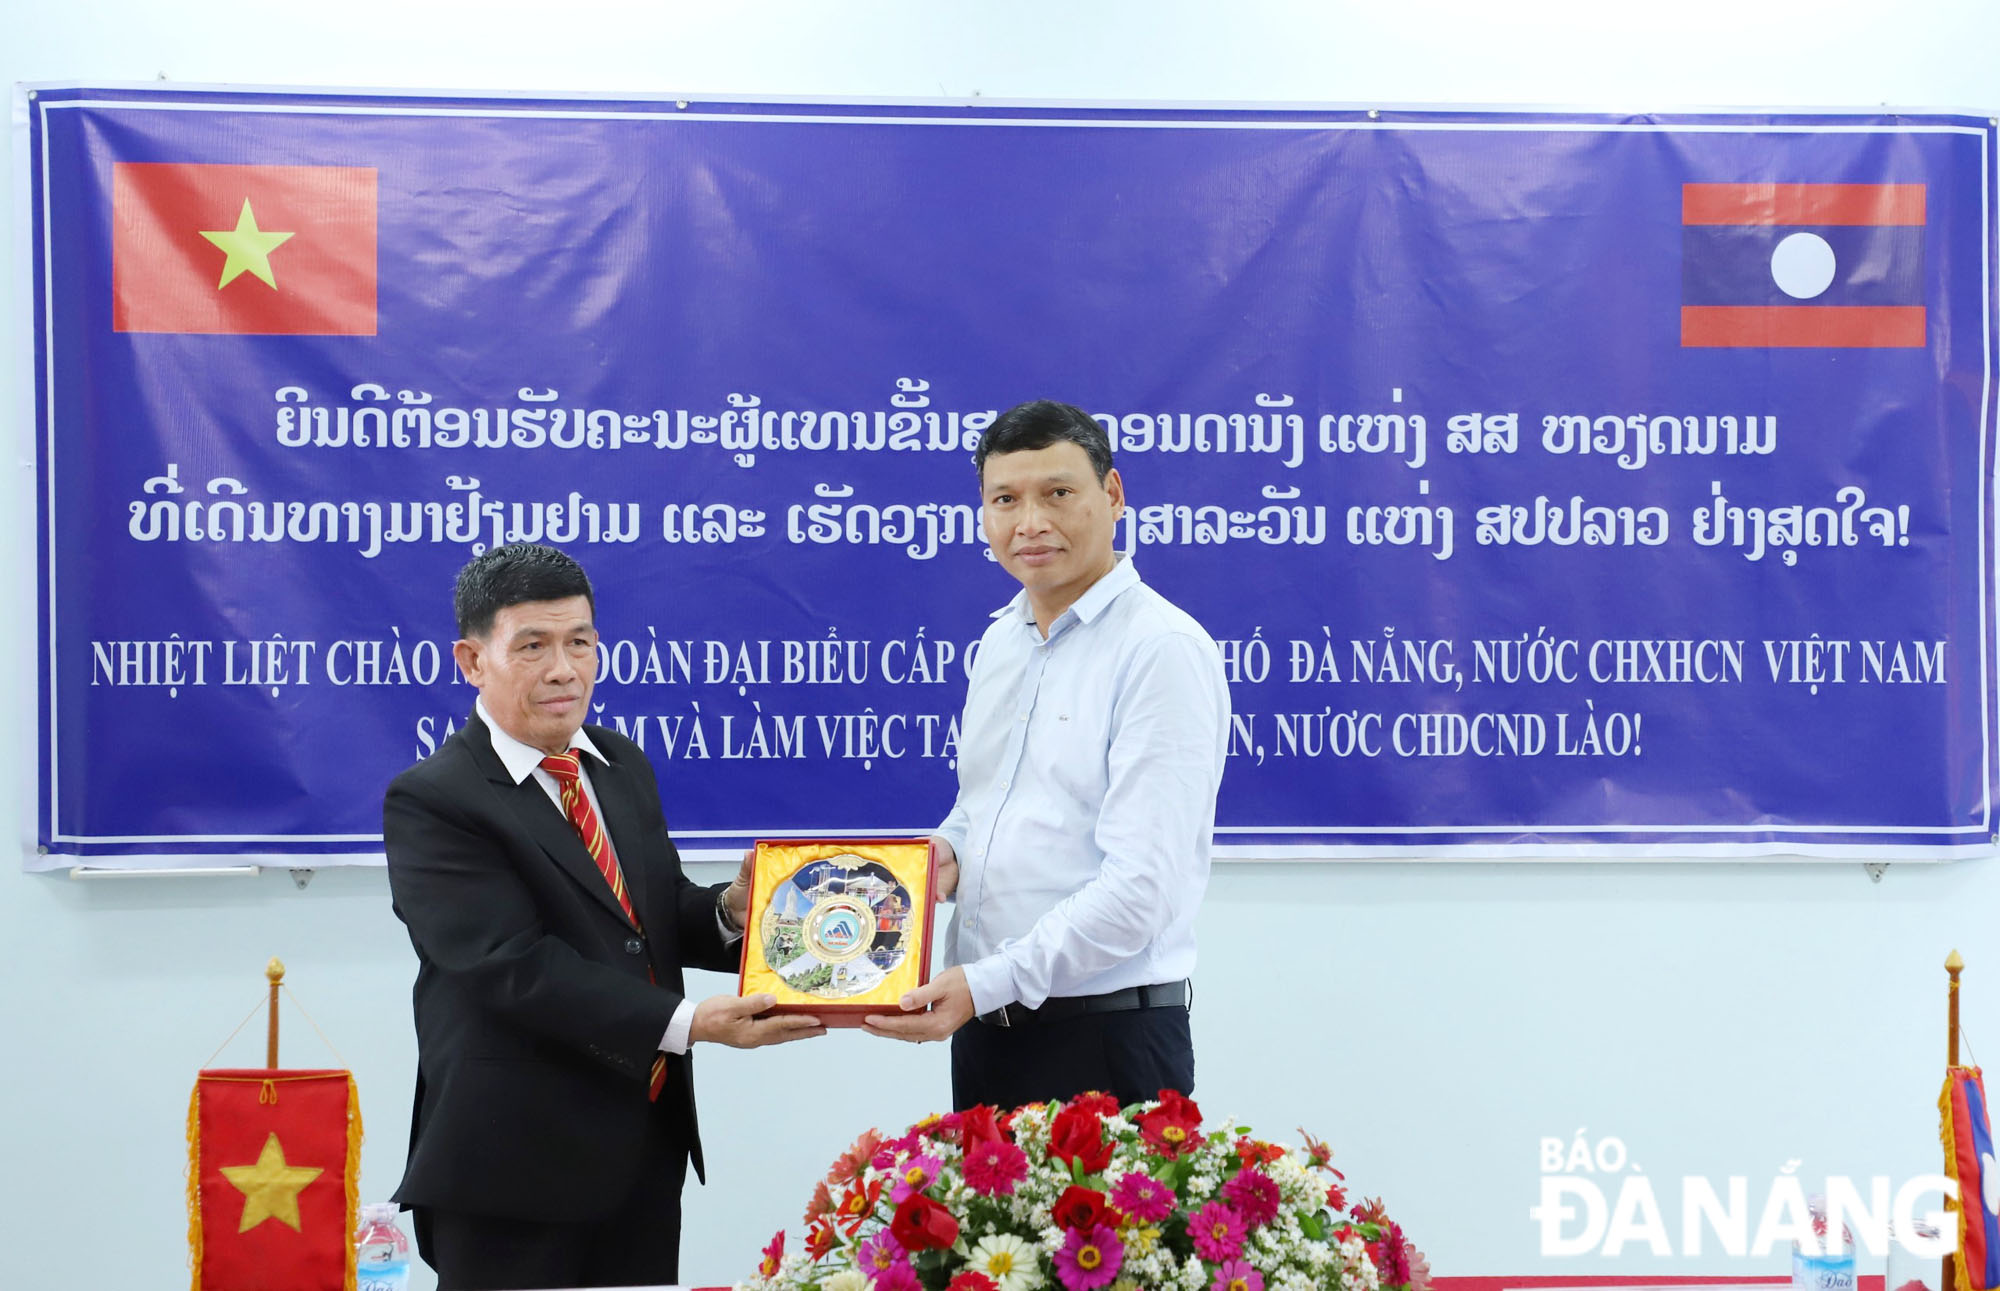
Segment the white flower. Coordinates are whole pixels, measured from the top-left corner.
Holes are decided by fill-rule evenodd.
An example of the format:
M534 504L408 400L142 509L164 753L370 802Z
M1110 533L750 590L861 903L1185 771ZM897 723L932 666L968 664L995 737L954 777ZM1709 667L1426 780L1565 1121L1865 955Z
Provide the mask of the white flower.
M968 1266L991 1277L998 1285L998 1291L1028 1291L1040 1281L1037 1251L1034 1246L1013 1234L1000 1233L983 1237L973 1248L968 1259Z
M859 1268L846 1268L829 1276L820 1283L821 1291L864 1291L869 1284L866 1276Z

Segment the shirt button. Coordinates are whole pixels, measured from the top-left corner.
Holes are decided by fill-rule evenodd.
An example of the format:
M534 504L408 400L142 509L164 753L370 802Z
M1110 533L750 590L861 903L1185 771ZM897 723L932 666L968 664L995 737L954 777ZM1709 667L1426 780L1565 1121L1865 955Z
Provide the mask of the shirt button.
M641 939L635 937L627 940L624 947L626 953L634 955L642 953L644 947Z

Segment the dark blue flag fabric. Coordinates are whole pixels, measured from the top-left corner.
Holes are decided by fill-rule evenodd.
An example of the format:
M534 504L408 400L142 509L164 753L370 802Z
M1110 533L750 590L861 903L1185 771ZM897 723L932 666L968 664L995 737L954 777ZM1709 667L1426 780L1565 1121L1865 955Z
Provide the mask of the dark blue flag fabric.
M42 865L216 856L378 858L381 788L465 721L475 696L452 669L452 575L491 544L533 538L571 550L597 581L603 642L593 716L646 747L682 845L717 856L754 838L924 834L950 807L966 673L987 618L1016 588L985 551L970 453L998 411L1032 397L1079 403L1108 429L1130 501L1118 538L1144 575L1221 641L1235 710L1217 829L1223 855L1961 855L1993 849L1993 127L1954 115L1679 116L489 98L39 87L28 98L39 483Z

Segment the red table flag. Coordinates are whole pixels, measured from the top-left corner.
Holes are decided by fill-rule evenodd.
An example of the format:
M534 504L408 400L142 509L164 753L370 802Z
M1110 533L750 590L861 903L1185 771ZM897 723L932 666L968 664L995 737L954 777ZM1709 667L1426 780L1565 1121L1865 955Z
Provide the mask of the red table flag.
M193 1291L265 1291L276 1286L295 1291L340 1291L353 1286L361 1117L353 1078L346 1070L245 1070L200 1071L190 1102L187 1133L190 1155L188 1192Z

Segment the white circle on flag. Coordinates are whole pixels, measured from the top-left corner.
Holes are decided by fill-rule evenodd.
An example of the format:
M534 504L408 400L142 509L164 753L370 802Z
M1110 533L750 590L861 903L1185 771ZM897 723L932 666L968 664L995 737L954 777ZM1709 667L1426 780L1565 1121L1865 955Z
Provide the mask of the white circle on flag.
M1796 232L1782 239L1774 250L1771 259L1771 274L1776 285L1789 296L1798 299L1809 299L1819 296L1832 284L1836 271L1836 259L1832 248L1821 236L1808 232Z

